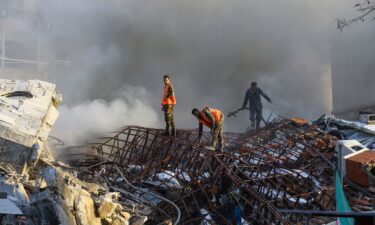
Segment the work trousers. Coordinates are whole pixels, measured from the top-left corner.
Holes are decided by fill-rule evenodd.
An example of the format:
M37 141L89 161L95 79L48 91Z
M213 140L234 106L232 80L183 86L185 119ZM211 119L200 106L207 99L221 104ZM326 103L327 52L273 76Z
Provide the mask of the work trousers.
M250 116L251 126L254 127L254 123L256 119L256 128L259 128L260 127L260 123L262 118L262 110L261 108L256 110L252 109L250 111Z
M165 117L166 127L166 132L169 133L170 133L170 128L172 129L172 133L176 132L175 131L174 113L174 105L170 104L166 104L168 105L163 105L164 117Z
M220 151L223 151L224 147L224 140L222 132L223 125L224 121L224 117L222 116L220 119L219 123L216 124L215 127L212 132L212 145L215 149L218 142L219 142L219 147Z

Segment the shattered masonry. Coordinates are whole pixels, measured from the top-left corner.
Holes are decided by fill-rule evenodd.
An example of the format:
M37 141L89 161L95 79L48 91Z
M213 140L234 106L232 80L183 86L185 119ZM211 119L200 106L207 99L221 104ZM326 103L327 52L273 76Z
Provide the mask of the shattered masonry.
M79 171L54 160L47 143L49 133L58 116L57 106L63 101L61 95L56 92L55 85L46 82L34 80L26 81L0 79L0 224L53 225L57 224L68 225L88 225L111 224L115 225L126 224L132 221L146 221L147 217L141 217L132 211L128 212L119 204L114 201L119 197L117 193L112 193L106 186L99 183L86 183L76 178Z
M161 135L161 130L138 127L126 127L114 137L107 138L101 143L97 144L97 149L100 156L90 155L103 163L98 167L110 188L121 193L120 201L131 200L146 203L153 209L153 213L147 214L150 224L158 224L163 221L180 219L180 224L233 224L240 214L242 224L297 224L305 222L302 217L293 215L286 216L278 213L277 209L335 210L334 183L334 170L332 162L334 158L334 150L337 140L334 136L326 135L316 126L308 126L284 119L275 122L270 126L257 132L244 134L226 133L227 153L221 154L215 153L196 143L197 133L192 130L178 130L177 138L169 138ZM353 187L346 185L349 200L355 207L370 210L374 195L364 196ZM311 219L311 224L324 224L335 219L331 218L316 217ZM71 163L78 167L85 167L89 165L85 160L75 160L68 154ZM152 195L161 195L174 202L181 212L181 218L173 205ZM96 172L88 172L80 178L88 181ZM209 138L206 133L205 140ZM78 158L83 158L78 154Z
M0 141L0 149L1 153L0 158L2 162L14 163L13 165L17 167L17 171L21 171L27 160L27 158L33 144L44 145L50 131L58 116L57 107L61 101L61 97L55 91L55 85L46 82L38 81L30 81L6 80L0 79ZM37 151L36 156L37 159L39 153Z
M107 137L89 145L63 148L63 153L55 161L47 144L47 137L58 115L57 108L63 98L56 93L54 84L38 81L0 80L0 223L36 225L41 224L84 225L120 225L187 224L191 225L228 224L302 224L306 221L299 215L278 213L280 209L325 210L332 211L336 210L334 178L336 161L340 161L342 170L347 173L344 183L345 192L353 211L372 211L375 207L374 174L375 162L367 159L375 157L365 146L358 153L347 146L357 147L361 144L352 141L338 142L340 135L337 130L327 131L326 122L309 125L305 119L275 119L266 128L243 134L225 133L226 144L224 153L216 153L197 143L197 130L177 130L177 138L161 136L162 130L131 126L125 127L112 137ZM309 224L326 224L336 219L328 217L312 217ZM337 154L337 146L345 147L345 164ZM362 142L367 146L373 145L371 137ZM210 134L204 134L202 142L209 142ZM59 139L53 138L55 146L64 144ZM366 174L365 179L358 179L357 173ZM360 167L357 171L348 168Z

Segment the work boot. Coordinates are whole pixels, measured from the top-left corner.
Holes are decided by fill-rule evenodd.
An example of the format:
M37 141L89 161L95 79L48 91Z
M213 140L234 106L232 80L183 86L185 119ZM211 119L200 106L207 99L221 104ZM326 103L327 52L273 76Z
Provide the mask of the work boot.
M251 126L250 124L251 129L254 129L255 127L255 121L251 121Z
M206 146L207 149L213 151L215 151L215 147L211 145L212 146Z
M171 133L172 136L175 137L176 137L176 130L174 126L172 126Z
M259 129L260 127L260 121L256 121L256 129Z

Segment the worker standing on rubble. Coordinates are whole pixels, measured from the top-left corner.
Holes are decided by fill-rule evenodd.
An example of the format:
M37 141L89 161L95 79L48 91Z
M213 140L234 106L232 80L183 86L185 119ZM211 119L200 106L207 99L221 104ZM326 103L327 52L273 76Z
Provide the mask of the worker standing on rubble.
M256 129L260 128L260 124L262 117L262 104L261 97L259 96L263 96L268 102L272 103L271 99L258 87L256 82L252 82L250 87L246 92L243 103L242 108L245 108L248 102L249 102L250 113L251 129L254 129L255 125L255 119L256 121Z
M217 143L219 140L219 148L222 153L224 149L224 141L222 133L222 131L224 120L224 116L223 114L220 110L212 108L206 107L201 111L199 111L199 110L195 108L192 110L192 114L198 119L199 123L199 130L198 141L200 142L202 134L203 128L203 124L211 129L212 141L211 140L212 147L209 148L217 149L216 148Z
M171 136L176 136L176 132L173 113L175 104L176 104L176 99L174 93L174 89L172 84L170 80L171 80L169 75L164 75L163 77L164 83L164 87L162 101L161 103L162 107L162 111L164 111L165 120L166 124L165 132L162 134L168 136L173 135Z

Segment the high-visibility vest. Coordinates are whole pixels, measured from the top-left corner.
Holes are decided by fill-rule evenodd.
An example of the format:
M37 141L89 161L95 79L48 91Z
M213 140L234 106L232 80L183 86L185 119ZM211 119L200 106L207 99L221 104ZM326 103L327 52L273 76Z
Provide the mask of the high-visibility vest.
M209 108L209 109L213 116L215 120L215 123L219 123L220 120L222 116L223 116L221 111L217 109L211 108Z
M200 113L199 122L210 128L212 127L212 125L210 121L203 112L202 113L200 110L199 115Z
M207 107L213 116L215 121L215 123L219 123L220 120L223 115L222 114L220 110L212 108L209 108ZM199 113L201 117L200 116L199 122L205 125L210 128L212 128L212 125L210 121L203 112L199 112Z
M167 98L166 96L168 95L168 90L171 85L172 84L167 84L169 85L165 85L163 94L162 103L160 104L165 105L174 105L176 104L176 100L174 95L174 91L171 96Z

